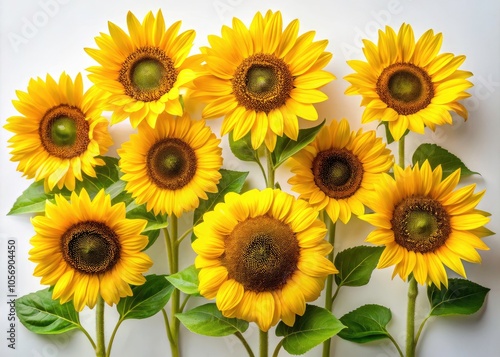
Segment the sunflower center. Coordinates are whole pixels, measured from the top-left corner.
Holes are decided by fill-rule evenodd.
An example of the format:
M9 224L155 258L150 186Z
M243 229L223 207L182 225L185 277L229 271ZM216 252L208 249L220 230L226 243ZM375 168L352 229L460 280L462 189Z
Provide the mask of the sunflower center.
M248 110L261 111L267 113L284 105L288 99L293 88L293 77L286 63L281 59L269 54L257 53L243 60L236 70L232 82L232 86L235 97L239 104Z
M51 129L51 137L53 143L59 146L72 145L76 140L76 126L74 120L68 117L62 116L54 119Z
M71 226L63 235L61 241L63 257L70 266L81 273L90 274L98 274L103 273L111 269L116 264L120 257L120 245L118 237L115 232L104 223L92 221L84 221Z
M120 70L118 79L124 88L125 94L139 101L149 102L158 100L172 89L177 79L178 74L173 61L165 52L156 47L142 47L130 54L124 61Z
M428 73L423 69L410 63L395 63L384 69L377 81L376 87L377 93L382 101L401 115L408 115L413 114L427 107L434 96L434 90L432 80Z
M41 119L38 131L42 146L51 155L63 159L69 159L83 154L87 149L90 142L89 135L89 125L83 112L77 107L62 104L48 110Z
M411 251L423 253L432 252L444 244L451 232L451 227L449 215L440 203L431 198L425 197L410 197L405 199L400 203L395 208L391 222L395 237L395 241L400 245Z
M225 243L226 251L221 260L228 270L229 276L243 285L246 290L258 292L271 291L282 288L297 268L300 251L296 237L290 227L279 220L266 216L260 216L240 222L226 238Z
M355 155L350 151L346 149L338 149L334 148L325 151L319 152L313 161L312 168L315 183L325 194L334 199L344 199L354 195L361 185L363 177L363 165Z
M165 69L161 63L154 59L144 59L137 62L134 66L132 72L132 82L141 90L151 90L157 88L161 83L161 79L163 78Z
M147 171L150 178L159 188L170 190L177 190L183 187L189 183L195 175L197 168L197 159L194 150L185 142L177 138L166 138L154 144L147 153Z

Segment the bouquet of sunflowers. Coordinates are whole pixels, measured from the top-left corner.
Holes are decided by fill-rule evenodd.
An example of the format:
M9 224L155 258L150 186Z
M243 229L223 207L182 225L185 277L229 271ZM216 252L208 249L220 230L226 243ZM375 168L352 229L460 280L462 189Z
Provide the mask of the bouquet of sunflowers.
M461 101L469 96L471 73L460 68L466 56L440 52L443 36L428 30L417 39L411 26L405 23L395 30L388 26L380 30L377 43L363 39L364 58L347 61L353 72L344 78L350 84L344 94L361 96L362 124L377 122L384 128L384 138L374 130L352 130L348 119L318 118L317 104L329 99L322 88L336 78L326 68L332 59L327 40L317 40L314 31L301 32L298 18L286 24L280 11L257 12L248 25L236 17L217 34L208 36L209 45L193 52L195 31L181 29L181 22L166 23L161 10L139 19L129 11L126 30L109 21L108 31L95 37L96 47L84 50L97 63L85 70L92 86L84 90L84 76L63 74L30 79L26 91L18 90L13 105L19 114L6 119L11 159L32 183L12 205L11 214L32 214L33 235L28 259L35 264L34 274L46 288L16 299L17 317L28 330L40 334L59 334L78 329L86 336L97 357L111 356L113 342L121 324L130 319L146 319L161 313L172 356L181 356L180 334L192 333L217 337L235 335L250 356L276 356L283 349L290 354L303 354L321 344L323 356L330 356L332 339L339 338L359 344L385 339L393 343L393 354L415 357L417 342L429 317L475 313L482 307L489 289L465 279L449 278L447 268L465 278L464 262L480 263L480 251L489 249L482 238L494 234L486 227L490 214L477 208L486 191L476 192L474 184L459 186L460 178L475 174L456 156L436 144L423 143L412 154L411 165L407 161L405 138L453 122L452 111L466 120L469 113ZM389 268L408 285L406 344L402 347L387 326L392 316L388 307L372 303L367 295L365 304L339 317L332 313L340 288L366 286L376 268ZM337 232L355 216L373 226L364 245L334 251ZM128 141L121 143L116 155L105 156L114 142L109 127L128 120L131 132ZM418 325L414 318L419 285L427 287L429 314ZM252 168L253 172L223 169L223 157L231 156ZM96 331L89 331L80 321L79 314L85 309L95 310ZM105 303L119 315L110 336L105 333ZM166 271L152 274L152 250L165 263ZM252 323L259 329L257 347L243 335ZM220 120L220 133L213 132L209 119ZM270 346L269 331L276 333L278 344ZM222 153L221 139L227 140L231 151ZM191 262L187 250L197 255ZM286 182L277 178L286 171Z

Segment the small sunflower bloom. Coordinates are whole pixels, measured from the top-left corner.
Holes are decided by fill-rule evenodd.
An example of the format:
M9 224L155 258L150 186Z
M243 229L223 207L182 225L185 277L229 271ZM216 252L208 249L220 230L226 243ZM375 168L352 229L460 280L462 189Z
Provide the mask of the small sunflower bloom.
M109 34L102 34L95 38L98 49L86 48L85 51L101 65L88 68L89 78L96 86L109 93L109 109L113 111L110 122L114 124L129 118L132 125L135 129L144 119L154 129L159 114L165 111L173 115L183 115L183 110L180 97L181 88L191 82L196 76L195 72L191 67L195 62L194 57L188 58L195 36L195 30L189 30L179 34L181 22L177 21L167 29L161 9L155 17L151 11L145 17L142 23L129 11L127 15L128 34L115 24L108 22Z
M120 157L119 166L124 175L120 178L126 182L126 190L131 193L137 203L145 204L148 211L153 210L154 214L165 213L169 215L174 214L179 218L183 213L198 208L200 199L208 199L207 193L217 193L217 185L221 177L220 170L223 161L220 141L203 120L193 120L186 114L182 117L176 118L164 113L160 116L155 129L147 125L140 125L137 134L132 135L129 141L123 144L118 153Z
M483 226L489 222L486 212L475 209L486 191L474 193L475 184L456 189L460 176L460 169L442 180L442 169L439 165L433 170L426 160L421 166L402 168L395 166L395 177L386 174L370 195L369 207L375 212L358 217L378 227L367 236L366 241L378 245L386 245L378 264L378 268L384 268L395 265L393 276L398 275L405 281L411 273L420 285L433 283L438 288L449 285L445 266L462 276L466 276L462 260L473 263L481 263L481 257L477 250L489 250L488 246L480 239L493 233Z
M48 73L45 80L39 78L30 80L27 92L17 91L18 100L12 102L20 115L9 117L4 127L15 135L8 140L11 151L11 161L19 162L17 169L30 179L43 180L46 192L51 191L56 187L60 189L65 187L71 191L75 189L76 180L83 181L83 173L91 177L96 177L95 166L105 165L104 161L97 157L106 153L113 142L108 132L108 121L102 115L105 98L94 86L84 93L82 77L79 73L74 80L68 75L62 72L57 83Z
M29 252L29 259L36 264L34 275L42 278L40 283L53 286L52 299L60 299L61 304L72 300L77 311L81 311L86 306L93 308L99 296L110 305L119 303L120 298L133 295L130 285L141 285L146 281L143 275L152 265L151 259L142 251L148 243L148 237L141 234L147 224L146 220L125 218L126 210L124 202L112 205L110 197L102 190L91 200L86 190L82 189L79 195L73 192L69 202L61 195L55 195L55 203L47 202L44 216L33 217L32 222L36 235L29 240L33 247Z
M413 28L407 24L402 24L397 35L391 27L387 26L385 32L379 31L378 46L368 40L363 40L365 54L367 61L351 60L346 63L357 72L344 77L351 84L345 93L349 95L361 95L363 99L361 105L366 107L362 117L363 123L379 120L387 124L390 131L395 140L399 140L407 130L423 134L425 126L434 131L437 125L452 124L451 110L467 120L468 115L467 110L459 101L470 96L466 91L473 85L467 78L472 76L471 72L458 69L465 60L465 55L456 56L450 53L437 54L441 47L443 37L441 33L434 34L433 30L428 30L415 42Z
M316 32L310 31L299 36L299 20L294 20L283 29L282 13L269 11L263 16L259 11L254 17L248 29L239 18L233 18L232 28L224 26L221 37L213 35L207 37L211 47L201 48L205 64L203 73L194 83L196 89L193 97L208 103L202 113L204 118L224 117L221 129L221 135L232 132L236 141L250 132L252 147L257 150L264 141L269 150L274 150L277 137L285 135L293 140L297 139L299 127L297 117L313 121L318 119L318 114L313 104L325 101L328 96L318 89L336 78L323 68L329 63L332 54L324 51L329 41L313 41Z
M364 215L368 192L373 189L373 185L383 173L388 172L393 166L393 156L380 137L376 137L375 131L365 132L361 129L356 132L352 131L347 120L343 118L340 122L333 120L330 125L322 128L313 142L290 159L290 171L295 174L288 181L292 190L299 193L299 198L307 201L319 210L325 209L331 220L335 222L339 219L344 223L348 222L353 215Z
M266 189L248 191L242 194L227 193L224 202L217 204L213 211L205 213L203 222L193 228L197 238L191 245L198 255L195 260L195 265L199 270L199 292L208 299L216 299L217 306L224 316L240 318L250 322L255 322L262 331L266 331L280 320L291 327L294 323L296 315L304 315L306 303L318 298L324 286L324 282L327 276L338 272L331 261L325 257L332 249L332 245L325 240L326 228L323 222L318 219L318 211L302 200L297 200L291 195L279 190Z

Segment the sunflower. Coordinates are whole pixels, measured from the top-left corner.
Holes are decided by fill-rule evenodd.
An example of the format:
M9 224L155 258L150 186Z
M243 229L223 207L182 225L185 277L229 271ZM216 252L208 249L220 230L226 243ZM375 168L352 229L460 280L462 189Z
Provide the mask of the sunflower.
M110 197L102 190L91 200L86 190L82 189L79 196L73 191L69 202L61 195L55 195L55 203L46 202L45 216L37 216L31 220L36 234L30 242L33 246L29 253L29 259L37 265L33 275L42 278L40 283L53 286L52 299L60 299L61 304L73 300L76 311L81 311L85 305L93 309L99 295L110 305L118 303L120 298L133 295L129 284L142 285L145 281L143 275L152 265L151 259L141 251L148 244L148 238L141 234L147 222L141 219L125 219L126 210L124 202L112 206Z
M233 18L233 28L223 26L222 37L211 35L208 39L211 47L202 48L205 73L194 81L196 89L193 96L208 103L203 112L204 119L225 116L221 129L222 136L232 131L236 141L250 132L252 145L255 150L264 142L269 150L274 150L276 137L284 134L295 141L298 137L298 116L308 120L315 120L319 117L313 104L327 100L327 96L318 89L336 78L332 74L321 69L328 64L332 55L324 50L328 44L327 40L313 42L315 32L311 31L298 37L299 21L295 19L282 31L282 13L268 11L264 18L259 11L253 19L249 29L237 18Z
M362 117L363 124L377 119L388 124L388 128L395 140L399 140L405 133L407 129L423 134L425 125L433 130L437 125L452 124L450 111L454 111L466 120L468 115L465 107L457 101L471 96L464 91L473 86L467 79L473 73L457 69L465 61L465 56L455 56L450 53L438 54L442 41L442 35L429 30L415 43L414 34L410 25L403 23L398 34L388 25L385 32L379 31L378 46L367 40L363 40L367 62L353 60L346 62L357 72L344 77L351 85L345 92L349 95L362 95L363 99L361 105L366 107Z
M201 269L199 273L199 292L208 299L216 298L217 306L224 316L240 318L257 324L261 330L266 331L281 319L290 327L294 324L295 316L304 314L306 302L315 300L321 294L326 276L337 272L332 262L324 257L333 249L331 245L324 239L326 231L325 224L318 219L318 211L302 200L296 200L293 196L278 190L266 189L262 191L252 190L242 194L228 193L225 197L225 202L218 204L214 210L205 214L203 222L193 228L197 238L192 245L197 255L194 266Z
M11 161L19 162L17 169L30 179L44 180L45 191L50 191L56 186L60 189L65 186L70 190L75 190L75 180L83 181L82 173L95 178L95 166L105 165L104 161L96 156L104 154L113 143L108 131L108 121L101 116L103 103L106 98L94 87L83 93L83 83L81 74L77 75L74 82L68 74L62 73L58 83L48 74L45 81L40 78L30 80L28 87L28 92L17 91L18 100L13 100L13 105L21 115L9 117L5 128L15 134L9 141L12 155Z
M330 218L335 222L339 219L345 224L349 221L352 213L356 215L364 214L364 208L368 192L383 173L389 171L393 164L393 157L381 138L376 137L374 131L364 132L361 129L357 132L351 132L348 121L344 119L339 122L333 120L329 126L323 127L313 142L291 158L291 170L295 175L288 180L292 190L300 194L299 199L305 199L319 210L325 209Z
M119 167L124 174L121 179L127 182L126 190L132 194L138 204L146 203L147 211L153 210L155 214L161 213L174 214L178 217L184 212L194 210L199 204L199 199L207 199L207 192L213 193L217 191L217 185L221 177L219 170L222 165L222 152L219 146L220 141L205 124L204 120L191 120L187 114L179 118L175 118L163 112L160 116L155 129L147 125L140 125L136 134L117 151L120 156Z
M116 25L110 22L108 24L110 35L102 34L94 39L100 49L85 48L85 51L101 65L88 68L89 78L100 88L110 93L109 108L113 111L111 119L112 124L122 121L129 117L133 128L137 127L139 123L145 120L154 128L159 114L165 111L173 115L182 115L183 111L180 99L179 89L193 80L196 73L190 68L195 62L195 57L187 58L195 37L195 30L190 30L179 34L181 22L176 22L166 29L164 19L160 9L155 17L150 11L146 16L142 24L138 20L130 11L127 15L127 23L129 35Z
M455 190L460 177L460 170L456 171L443 180L441 165L432 170L429 163L425 161L422 165L404 169L395 166L395 179L386 174L370 195L369 207L375 212L358 217L378 227L365 238L368 242L385 247L378 264L378 268L384 268L395 264L393 278L397 273L404 280L412 273L419 284L434 283L439 289L442 284L447 286L448 280L445 265L465 278L465 271L461 260L480 264L481 258L476 249L485 250L489 249L480 238L493 233L483 226L489 221L486 213L475 208L483 196L485 191L474 193L475 185L469 185Z

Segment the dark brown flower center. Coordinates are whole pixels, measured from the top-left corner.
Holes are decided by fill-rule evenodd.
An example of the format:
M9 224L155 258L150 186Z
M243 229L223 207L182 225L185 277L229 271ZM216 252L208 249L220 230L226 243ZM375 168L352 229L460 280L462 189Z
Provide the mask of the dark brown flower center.
M51 155L63 159L69 159L83 154L87 149L90 142L89 135L89 125L84 114L79 108L65 104L61 104L48 110L41 119L38 131L42 146Z
M155 143L148 152L147 157L147 171L150 178L159 188L170 190L177 190L188 184L195 175L197 168L197 159L194 150L185 142L177 138L167 138Z
M157 100L172 89L177 79L178 73L174 66L173 60L160 49L156 47L142 47L130 54L123 63L120 71L118 80L124 86L125 94L139 101L149 102Z
M86 274L98 274L103 273L113 268L120 258L120 243L117 234L104 223L92 221L84 221L71 226L63 235L61 239L61 246L64 260L74 269Z
M290 93L294 87L293 84L293 77L286 63L281 59L269 54L257 53L243 60L236 70L232 82L233 92L239 104L249 110L260 111L268 113L272 110L283 106L288 98L290 98Z
M226 238L225 243L226 251L222 258L223 265L227 268L229 276L243 285L246 290L258 292L278 290L283 287L291 276L296 270L300 252L299 246L295 235L289 226L278 220L267 216L260 216L240 222Z
M344 199L354 195L361 185L363 177L363 165L355 155L350 151L346 149L337 149L333 148L325 151L319 152L313 161L312 168L315 183L325 194L334 199Z
M421 253L433 252L445 243L451 232L451 227L449 215L443 206L437 201L431 198L425 197L409 197L400 202L395 208L391 222L396 242L408 250Z
M379 77L376 84L376 91L382 101L401 115L408 115L413 114L427 107L434 96L434 90L432 80L425 70L410 63L396 63L385 68Z

